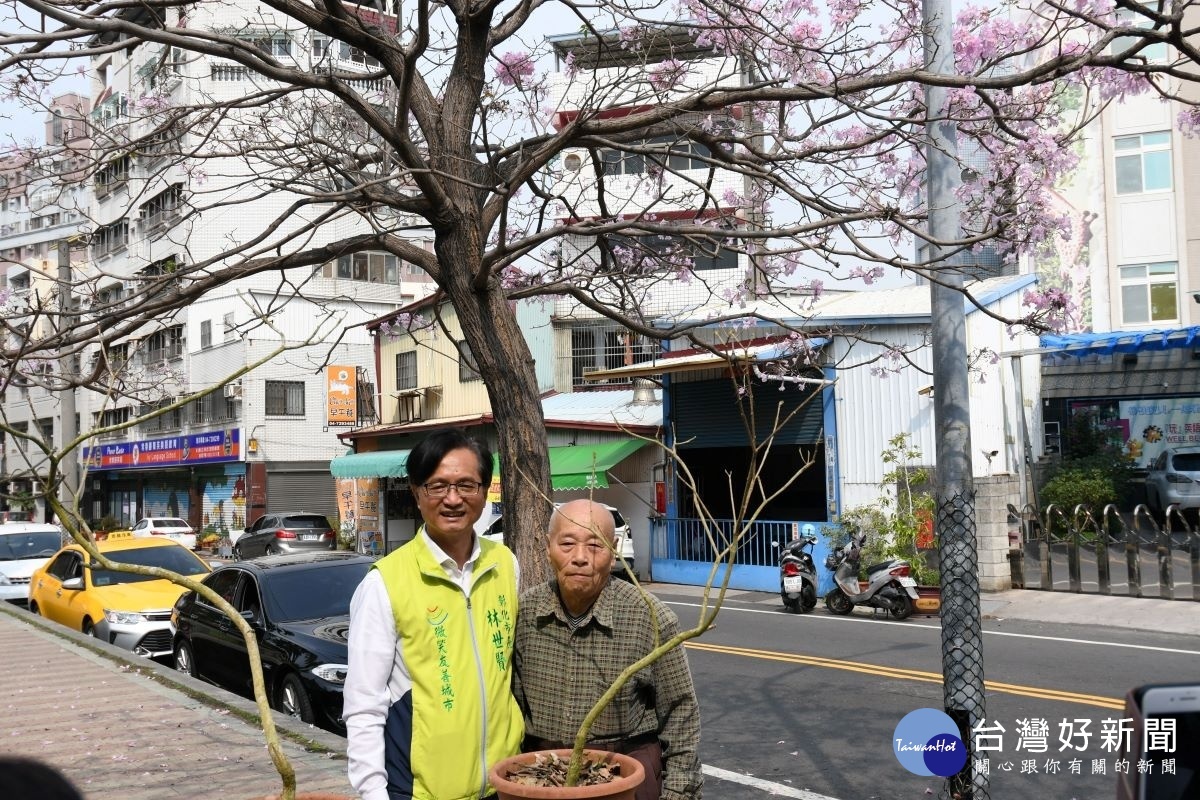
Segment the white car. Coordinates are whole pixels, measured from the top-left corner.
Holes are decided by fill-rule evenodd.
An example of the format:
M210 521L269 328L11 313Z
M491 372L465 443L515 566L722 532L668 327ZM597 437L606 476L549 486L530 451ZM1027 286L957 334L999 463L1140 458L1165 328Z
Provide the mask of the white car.
M1145 480L1149 507L1156 513L1160 514L1172 504L1178 504L1181 510L1200 509L1200 446L1164 449L1149 468Z
M0 525L0 600L23 604L27 602L31 574L57 552L64 545L64 533L58 526L42 523L20 522L9 522Z
M608 505L604 505L613 516L614 520L617 552L621 555L628 566L628 571L619 559L614 562L613 574L624 579L629 579L629 573L636 573L635 564L635 552L629 527L618 509ZM498 517L491 522L483 533L484 537L500 543L504 543L503 530L503 517ZM563 503L555 503L556 509Z
M197 538L193 529L186 521L180 518L166 517L148 517L140 520L132 529L133 537L138 538L156 536L163 536L191 550L196 550Z

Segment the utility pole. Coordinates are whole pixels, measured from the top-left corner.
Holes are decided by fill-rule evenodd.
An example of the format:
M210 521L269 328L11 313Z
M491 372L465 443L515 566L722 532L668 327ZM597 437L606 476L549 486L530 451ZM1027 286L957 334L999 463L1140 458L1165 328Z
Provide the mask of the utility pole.
M941 796L953 800L982 800L988 797L988 775L976 773L971 730L986 720L974 493L971 462L970 416L963 278L944 243L960 238L959 206L955 193L960 181L955 122L945 117L947 89L930 85L925 88L926 114L926 201L928 213L929 261L942 264L931 287L933 372L935 407L937 483L935 494L941 577L941 633L944 705L946 713L955 721L967 750L966 764L958 774L949 778ZM934 74L951 75L954 70L951 0L923 0L925 69Z
M76 398L74 380L78 373L75 354L60 351L58 361L58 377L66 385L59 392L60 425L60 448L73 441L79 433L76 418ZM73 278L71 262L71 239L61 239L58 243L58 255L57 274L59 303L57 328L59 332L69 330L74 323L74 301L72 288ZM63 453L59 465L60 478L59 489L59 498L64 508L73 509L78 495L79 484L78 453L77 447ZM67 520L58 520L61 524Z

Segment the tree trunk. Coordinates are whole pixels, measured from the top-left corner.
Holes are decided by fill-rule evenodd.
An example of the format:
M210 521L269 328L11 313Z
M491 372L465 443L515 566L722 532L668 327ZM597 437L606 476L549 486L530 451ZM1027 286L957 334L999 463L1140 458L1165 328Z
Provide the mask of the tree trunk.
M441 286L456 311L466 342L472 351L487 388L497 430L505 530L521 564L523 586L528 587L545 581L550 574L546 551L546 537L551 509L551 486L544 421L532 354L498 281L492 276L481 291L473 288L470 278L475 271L464 266L480 264L480 249L467 224L438 236L435 246L440 264L455 264L455 269L443 269Z

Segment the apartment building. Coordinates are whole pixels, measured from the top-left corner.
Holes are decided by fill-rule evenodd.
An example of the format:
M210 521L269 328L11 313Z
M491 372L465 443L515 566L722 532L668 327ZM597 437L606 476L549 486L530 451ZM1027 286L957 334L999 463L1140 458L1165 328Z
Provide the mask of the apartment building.
M15 151L0 160L0 289L6 320L4 334L10 346L27 334L39 336L49 333L52 323L47 317L18 317L17 310L57 304L60 295L57 280L62 265L78 266L86 256L85 249L67 242L87 232L91 189L84 172L91 153L87 117L91 106L87 98L71 93L55 97L48 105L42 146ZM54 385L54 366L41 354L3 378L0 393L0 412L5 425L60 448L63 440L59 398ZM20 435L6 436L0 431L0 509L27 508L39 519L46 517L45 504L38 497L46 462L44 451Z
M374 418L372 377L360 368L372 362L372 341L360 324L400 307L432 290L425 272L382 251L340 255L309 269L258 273L215 288L188 305L88 351L85 367L99 366L100 380L79 394L79 425L96 436L81 452L85 517L127 524L146 514L183 516L199 529L221 532L241 528L266 511L315 511L336 518L336 501L327 463L343 450L335 433L351 420ZM230 60L142 42L92 57L91 160L86 178L88 251L76 274L88 292L76 300L108 314L170 294L189 268L218 270L271 252L254 250L254 239L270 228L285 247L311 247L368 229L361 213L328 213L333 202L291 210L332 185L330 176L309 163L280 164L267 154L269 139L341 126L338 106L321 96L297 95L288 103L262 102L209 125L187 109L222 105L265 89L264 78ZM307 69L365 70L369 61L255 2L167 9L159 22L229 34ZM369 224L404 230L403 236L430 249L433 237L414 221L380 213ZM330 401L329 366L341 368L334 392L349 388L359 399L347 409ZM116 44L118 34L103 34L96 44ZM335 131L345 140L359 135L343 126ZM381 88L363 79L361 89ZM131 8L131 16L153 13Z

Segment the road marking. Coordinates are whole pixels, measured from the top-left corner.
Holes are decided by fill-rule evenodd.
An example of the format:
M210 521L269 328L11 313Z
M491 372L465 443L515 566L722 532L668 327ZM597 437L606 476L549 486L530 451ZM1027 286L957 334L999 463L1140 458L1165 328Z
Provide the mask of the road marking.
M702 768L702 772L708 776L729 782L740 784L767 792L772 795L793 798L797 800L836 800L834 798L748 775L741 774L705 764Z
M889 678L939 684L943 684L943 675L939 673L828 658L721 645L704 642L688 641L685 646L690 650L696 650L849 671ZM1053 700L1117 710L1124 709L1124 698L1115 698L985 680L984 687L990 691L1047 700Z
M1002 631L985 630L981 632L986 636L998 636L1130 649L1176 654L1200 656L1200 650L1195 650L1071 638ZM925 624L908 621L876 620L855 616L809 615L791 615L796 619L890 625L894 625L940 632L940 625ZM735 607L727 604L723 607L722 612L738 612L764 614L783 616L784 612L774 609L760 609ZM668 605L701 608L703 604L672 601L662 601Z

